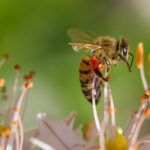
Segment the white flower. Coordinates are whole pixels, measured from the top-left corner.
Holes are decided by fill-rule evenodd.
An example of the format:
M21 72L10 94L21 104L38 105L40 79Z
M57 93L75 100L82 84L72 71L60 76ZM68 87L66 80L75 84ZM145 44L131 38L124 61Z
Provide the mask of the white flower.
M38 128L39 134L38 138L31 138L31 142L42 149L47 150L136 150L134 149L141 150L150 150L150 134L147 134L144 138L139 138L138 135L143 123L150 115L150 108L148 108L148 103L150 100L150 88L149 88L144 74L143 61L143 46L140 42L137 49L137 65L140 69L142 81L145 91L144 95L140 99L141 104L137 112L132 114L129 122L126 128L123 130L116 125L115 116L115 108L113 98L110 87L109 82L105 82L104 89L104 110L103 114L98 117L95 104L94 93L95 93L94 84L96 82L93 82L92 89L92 99L93 111L95 123L92 121L88 122L84 132L85 139L83 139L81 133L80 128L73 129L73 123L76 115L74 112L64 121L59 121L48 115L43 113L39 113L37 117L38 123ZM109 72L109 68L106 68L105 76L107 77ZM98 136L100 142L96 143L95 140ZM150 68L150 59L149 57L148 65ZM109 95L109 101L107 100ZM148 71L150 70L148 67ZM100 120L102 120L100 124Z

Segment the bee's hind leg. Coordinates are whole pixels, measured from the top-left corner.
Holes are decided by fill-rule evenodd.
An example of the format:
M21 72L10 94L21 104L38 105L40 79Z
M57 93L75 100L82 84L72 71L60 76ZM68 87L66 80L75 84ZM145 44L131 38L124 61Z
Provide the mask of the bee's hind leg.
M104 78L101 72L97 69L93 69L96 75L102 79L106 82L108 82L110 78L108 77Z

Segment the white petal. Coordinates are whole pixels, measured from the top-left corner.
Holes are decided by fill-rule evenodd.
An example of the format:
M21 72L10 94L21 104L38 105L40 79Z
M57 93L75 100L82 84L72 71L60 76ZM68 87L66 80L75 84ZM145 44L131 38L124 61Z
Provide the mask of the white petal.
M146 143L144 144L137 149L139 150L150 150L150 143Z
M40 113L38 116L38 124L40 135L41 137L44 142L50 145L56 149L61 150L69 150L67 149L74 150L79 150L82 148L79 146L75 146L78 145L85 145L86 143L80 136L67 126L65 122L61 122L47 115Z
M149 150L150 149L150 135L148 135L144 137L139 140L139 143L142 142L143 144L141 144L141 146L140 145L138 150ZM142 141L143 141L143 142ZM145 143L144 143L145 142Z
M37 137L35 138L39 137L39 134L38 129L33 129L31 130L26 132L24 136L23 150L33 150L35 146L31 143L30 142L30 138L33 137Z
M53 148L48 145L40 140L35 138L31 138L30 141L37 146L43 149L44 150L57 150Z

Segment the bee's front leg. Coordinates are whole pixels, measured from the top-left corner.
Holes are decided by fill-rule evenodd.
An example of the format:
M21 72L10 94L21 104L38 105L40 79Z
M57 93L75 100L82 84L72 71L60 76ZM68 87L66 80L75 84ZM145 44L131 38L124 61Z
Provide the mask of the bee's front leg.
M107 66L110 66L110 61L105 57L104 56L104 60Z
M101 72L99 71L102 70L104 69L104 65L101 65L101 67L99 67L100 65L99 60L94 56L92 56L90 62L91 67L97 76L104 80L106 82L111 78L109 77L104 78Z
M108 82L110 78L111 77L108 77L104 78L101 72L97 69L93 69L96 75L102 79L106 82Z

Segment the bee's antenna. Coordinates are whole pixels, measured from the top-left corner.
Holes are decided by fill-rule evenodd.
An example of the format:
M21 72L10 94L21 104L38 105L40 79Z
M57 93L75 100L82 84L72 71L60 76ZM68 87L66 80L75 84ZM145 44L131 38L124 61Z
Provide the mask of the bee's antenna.
M129 52L129 54L132 58L130 66L130 70L131 68L133 63L134 57L134 55L133 54Z

